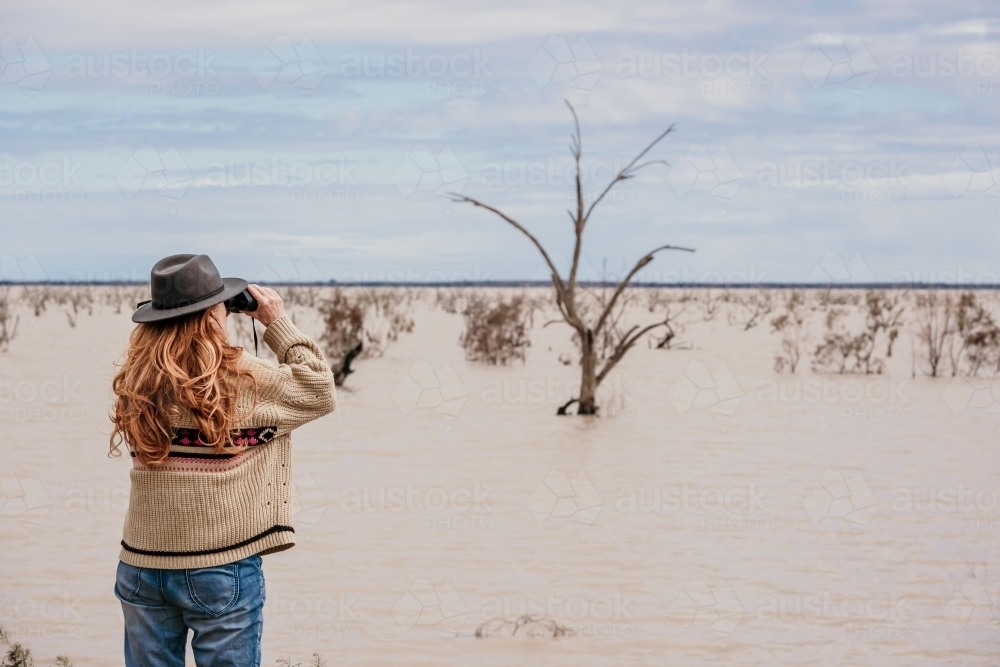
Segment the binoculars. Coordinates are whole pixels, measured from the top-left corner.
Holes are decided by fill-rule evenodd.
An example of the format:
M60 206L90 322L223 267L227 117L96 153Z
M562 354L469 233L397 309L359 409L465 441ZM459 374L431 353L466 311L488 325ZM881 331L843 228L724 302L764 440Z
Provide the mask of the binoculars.
M224 302L227 311L231 313L238 313L248 311L255 311L258 307L258 303L248 290L245 290Z

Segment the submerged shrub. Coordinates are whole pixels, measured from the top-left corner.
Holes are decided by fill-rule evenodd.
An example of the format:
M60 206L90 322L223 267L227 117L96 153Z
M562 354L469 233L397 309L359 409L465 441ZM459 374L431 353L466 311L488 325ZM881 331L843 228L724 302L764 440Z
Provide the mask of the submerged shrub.
M792 290L787 296L784 305L784 311L771 319L772 332L783 332L781 350L775 356L774 368L777 373L787 372L795 373L802 355L802 347L808 339L808 332L805 326L808 316L805 293L800 290Z
M12 300L8 287L0 287L0 351L4 351L8 348L11 341L15 338L19 321L19 316L14 315L12 309Z
M0 667L36 667L30 650L19 643L15 642L12 643L4 628L0 625L0 643L9 646L8 650L0 659ZM68 658L64 656L57 656L54 667L74 667Z
M561 624L551 618L535 615L525 614L511 621L501 618L488 621L479 626L475 632L475 638L482 639L494 636L517 636L520 630L522 636L534 638L539 637L559 638L565 636L571 636L575 634L572 628Z
M532 313L532 307L523 295L516 295L506 302L502 297L492 300L482 295L474 294L469 296L463 313L466 329L459 339L460 344L465 350L466 358L472 361L483 361L492 365L506 365L517 358L524 363L526 348L530 346L528 331Z
M414 322L409 313L409 306L414 296L409 292L394 290L367 289L352 295L338 287L317 306L323 320L324 328L319 340L334 372L335 383L340 387L349 374L354 373L350 363L355 359L381 356L389 345L398 340L399 334L413 332Z
M845 321L849 315L848 308L840 306L829 308L825 319L826 333L814 352L813 369L820 372L878 374L885 370L887 358L891 357L894 343L898 337L902 324L902 295L881 290L868 290L864 296L863 310L865 315L864 329L859 332L850 331ZM878 351L884 351L884 356L879 356Z

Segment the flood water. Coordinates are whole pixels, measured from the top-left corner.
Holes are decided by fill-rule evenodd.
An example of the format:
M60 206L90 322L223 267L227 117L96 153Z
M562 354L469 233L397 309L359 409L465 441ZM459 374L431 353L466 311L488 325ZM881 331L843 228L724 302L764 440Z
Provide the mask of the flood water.
M886 374L874 376L817 375L803 362L796 374L777 375L772 364L780 339L766 324L746 331L719 318L691 323L679 337L690 349L656 350L640 342L603 384L602 419L554 416L579 370L558 360L573 350L566 327L536 321L526 363L494 368L465 360L457 341L463 318L418 302L413 334L403 334L384 356L358 362L333 414L294 432L297 547L264 559L267 587L264 665L286 656L306 665L316 651L331 665L803 665L995 665L1000 635L1000 449L997 445L997 386L989 380L911 377L910 333L904 333ZM18 336L0 359L3 506L0 512L0 622L46 666L65 653L78 667L122 665L122 614L112 589L128 492L128 460L106 457L110 378L131 326L128 316L101 307L71 328L59 307L37 317L22 311ZM475 636L476 628L527 613L554 621L572 632L563 637Z

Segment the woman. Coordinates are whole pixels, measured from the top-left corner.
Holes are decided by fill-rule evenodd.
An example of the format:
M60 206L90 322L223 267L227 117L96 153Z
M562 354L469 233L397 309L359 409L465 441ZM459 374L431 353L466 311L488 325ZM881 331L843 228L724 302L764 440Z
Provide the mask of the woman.
M111 451L116 456L123 441L132 456L131 491L115 587L125 618L125 662L127 667L184 667L188 629L193 630L192 649L198 667L259 666L265 588L260 556L293 547L290 431L333 410L336 402L331 372L317 344L301 334L283 312L282 301L275 291L232 278L221 279L213 262L205 255L173 255L158 262L151 271L151 302L139 306L132 318L138 325L131 335L124 362L114 379ZM267 327L262 338L278 357L278 368L229 344L226 325L227 302L248 288L258 307L248 314Z

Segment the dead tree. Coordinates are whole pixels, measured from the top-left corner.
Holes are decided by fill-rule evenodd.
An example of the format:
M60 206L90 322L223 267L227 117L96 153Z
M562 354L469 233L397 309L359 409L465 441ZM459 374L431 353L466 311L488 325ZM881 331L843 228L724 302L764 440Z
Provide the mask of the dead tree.
M526 236L535 246L550 270L557 306L564 321L573 328L579 339L581 377L580 394L560 407L556 414L565 414L570 405L578 403L577 414L592 415L597 413L596 392L599 385L624 356L645 334L665 324L662 320L644 326L634 325L621 336L611 353L599 364L598 346L620 298L634 276L652 261L657 252L670 249L693 252L692 249L668 245L658 247L644 255L616 285L611 297L591 316L582 302L577 276L580 263L583 237L586 225L595 208L617 184L632 178L639 170L654 164L667 164L661 160L640 162L652 148L675 129L671 126L657 137L617 174L589 205L585 204L581 175L582 138L577 113L567 100L567 105L573 115L575 130L572 136L570 150L575 164L575 189L576 211L567 211L571 220L575 239L572 261L567 277L562 276L544 246L526 227L500 210L473 198L457 193L449 193L453 201L483 208L497 215Z

